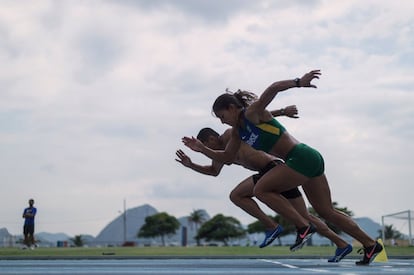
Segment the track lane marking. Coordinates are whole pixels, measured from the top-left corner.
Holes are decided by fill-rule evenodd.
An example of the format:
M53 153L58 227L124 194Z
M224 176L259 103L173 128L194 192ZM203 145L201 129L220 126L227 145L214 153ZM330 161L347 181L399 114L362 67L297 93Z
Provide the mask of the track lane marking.
M275 264L288 268L295 269L299 269L308 271L318 273L337 273L335 272L323 269L309 268L302 268L298 266L288 264L277 261L265 259L260 259L261 261L270 263Z
M294 266L294 265L287 264L277 261L270 260L264 259L260 259L262 260L260 261L267 262L280 265L284 267L295 269L295 268L299 268L298 266Z

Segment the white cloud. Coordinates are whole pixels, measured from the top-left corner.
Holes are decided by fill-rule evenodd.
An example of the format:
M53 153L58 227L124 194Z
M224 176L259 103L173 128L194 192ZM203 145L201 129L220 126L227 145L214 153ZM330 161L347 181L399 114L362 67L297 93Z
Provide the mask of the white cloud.
M117 215L125 197L129 207L149 203L158 209L179 216L185 215L198 208L204 208L211 214L222 213L236 216L246 224L254 220L230 203L227 195L236 183L252 173L239 167L226 167L218 178L199 175L175 162L175 150L183 147L180 140L183 135L195 135L201 127L209 126L223 132L227 128L211 115L211 105L215 98L227 88L233 89L243 88L259 93L273 81L298 76L313 68L321 68L323 74L316 90L296 89L278 95L271 108L297 103L301 116L299 120L280 119L296 137L321 151L326 159L327 174L333 191L333 200L355 212L356 216L368 216L378 220L381 215L413 208L408 195L413 189L409 181L410 159L414 152L411 142L413 137L414 97L411 92L414 63L412 46L414 37L413 4L409 1L402 1L397 5L388 1L294 1L235 1L195 1L38 1L34 4L20 1L5 1L0 12L0 59L4 65L0 69L0 149L0 178L3 190L7 190L0 212L0 226L5 226L14 234L20 233L22 221L20 215L29 197L34 197L39 208L38 230L73 234L86 233L96 234ZM193 152L188 152L197 162L208 163L207 159Z

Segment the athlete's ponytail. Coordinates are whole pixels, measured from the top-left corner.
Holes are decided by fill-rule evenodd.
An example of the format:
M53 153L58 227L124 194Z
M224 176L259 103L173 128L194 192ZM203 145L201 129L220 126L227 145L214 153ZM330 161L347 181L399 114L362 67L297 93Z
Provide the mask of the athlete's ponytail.
M212 110L215 115L217 115L217 112L221 110L228 109L231 104L232 104L238 108L243 108L247 107L252 103L257 100L258 96L253 93L246 91L240 90L240 88L237 92L233 93L226 89L226 93L223 94L218 97L215 101L213 105Z
M258 98L259 97L255 94L251 92L245 91L239 89L238 91L234 93L234 95L243 105L243 107L247 107L257 100Z

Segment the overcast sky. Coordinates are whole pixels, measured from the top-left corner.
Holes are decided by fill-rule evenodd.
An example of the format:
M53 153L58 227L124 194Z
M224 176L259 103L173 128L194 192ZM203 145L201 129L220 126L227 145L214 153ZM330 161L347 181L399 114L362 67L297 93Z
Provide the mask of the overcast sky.
M205 209L212 216L219 213L234 216L247 225L255 220L230 202L227 195L237 183L253 173L237 166L225 167L217 178L201 175L175 162L175 151L182 147L197 163L210 164L208 159L183 147L181 136L196 135L200 127L211 127L222 133L227 127L211 114L212 102L227 89L246 89L259 94L274 81L298 77L313 69L322 69L321 79L314 82L319 89L292 89L277 96L268 108L275 109L296 103L300 119L280 118L281 123L299 140L319 150L324 156L333 200L353 211L356 217L369 217L380 223L382 215L413 209L414 99L414 2L410 0L284 1L217 0L57 1L11 1L0 0L0 182L1 186L0 227L5 227L13 234L21 234L23 221L21 214L29 198L34 198L38 211L36 231L59 232L96 235L123 210L124 198L128 209L147 203L178 218L187 215L195 209ZM268 208L263 207L266 213L273 214Z

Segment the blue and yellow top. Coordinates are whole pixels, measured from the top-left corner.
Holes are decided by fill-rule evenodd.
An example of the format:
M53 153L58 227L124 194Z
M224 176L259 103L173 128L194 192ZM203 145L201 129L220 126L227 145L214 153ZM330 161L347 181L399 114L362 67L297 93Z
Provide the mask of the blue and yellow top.
M266 152L270 152L273 147L282 135L286 130L275 118L267 122L261 123L256 125L249 121L245 116L244 112L242 112L243 118L244 126L239 128L239 133L241 140L242 140L257 150L260 150Z

